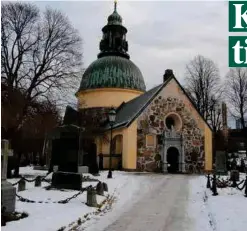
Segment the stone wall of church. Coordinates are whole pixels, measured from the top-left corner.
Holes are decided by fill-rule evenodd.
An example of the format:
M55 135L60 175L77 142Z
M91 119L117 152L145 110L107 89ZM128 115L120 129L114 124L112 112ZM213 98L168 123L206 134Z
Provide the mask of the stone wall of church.
M184 141L185 163L185 168L187 172L192 171L198 171L204 169L204 133L203 129L199 128L198 123L191 112L191 108L188 107L182 99L171 97L166 98L159 94L155 99L144 111L138 118L138 141L137 145L138 149L137 168L142 171L159 171L161 168L160 159L163 154L162 151L161 135L163 131L167 129L165 123L165 118L167 114L173 112L179 115L182 121L182 127L181 131L183 135ZM154 147L147 147L146 142L146 134L154 134L156 138L156 143Z

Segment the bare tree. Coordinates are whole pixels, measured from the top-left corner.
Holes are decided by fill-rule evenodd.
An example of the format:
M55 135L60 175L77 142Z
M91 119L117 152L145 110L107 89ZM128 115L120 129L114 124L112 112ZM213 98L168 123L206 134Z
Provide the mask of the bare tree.
M212 96L209 102L209 106L208 113L209 113L208 120L211 125L214 132L216 132L222 129L223 125L222 117L222 113L221 102L218 100L217 100Z
M231 107L231 112L235 119L240 119L241 123L243 129L247 127L246 125L247 107L247 69L245 68L233 68L235 69L230 69L226 77L226 84L225 82L226 88L226 95L228 99L229 103Z
M1 31L1 60L2 74L1 81L7 86L9 90L14 89L21 89L25 97L25 104L17 122L19 130L23 125L28 109L30 103L35 100L40 100L49 98L55 95L57 101L64 99L68 91L77 87L80 80L80 73L82 61L82 48L81 50L82 41L78 33L71 25L67 17L58 11L47 8L43 14L40 14L39 10L36 6L29 3L13 3L11 2L2 4Z
M192 60L187 64L186 69L186 79L185 77L186 87L185 85L186 90L189 94L190 97L195 104L200 113L201 113L208 122L213 123L212 126L215 126L216 121L215 114L219 114L215 108L220 100L222 92L221 88L219 71L216 65L213 61L202 56L198 55Z

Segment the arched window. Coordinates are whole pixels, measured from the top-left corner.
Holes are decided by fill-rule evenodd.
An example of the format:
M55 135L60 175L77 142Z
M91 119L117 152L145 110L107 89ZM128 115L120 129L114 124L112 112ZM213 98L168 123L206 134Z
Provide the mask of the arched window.
M182 127L182 122L181 118L178 114L171 112L173 113L170 113L166 116L165 121L165 125L168 130L176 131L180 131Z
M122 154L123 144L123 136L121 135L116 135L113 139L113 145L112 149L114 154Z

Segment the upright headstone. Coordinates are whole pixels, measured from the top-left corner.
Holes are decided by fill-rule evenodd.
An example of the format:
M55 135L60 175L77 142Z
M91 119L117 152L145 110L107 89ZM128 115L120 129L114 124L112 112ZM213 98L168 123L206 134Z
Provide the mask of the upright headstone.
M21 179L18 183L18 192L23 191L26 189L26 181L23 179Z
M92 187L91 187L87 189L87 206L92 207L97 207L98 204L97 203L96 190Z
M41 176L37 176L35 179L35 187L40 187L41 185L42 180Z
M6 209L5 211L10 213L15 211L16 195L16 188L12 186L12 184L8 182L7 181L7 170L8 156L12 156L13 154L12 150L9 150L9 141L7 140L2 140L1 144L2 148L2 155L1 182L1 205L2 209L4 206Z
M220 175L227 175L227 160L225 151L216 151L216 173Z
M231 170L230 175L230 181L239 181L240 177L239 175L240 175L238 170Z

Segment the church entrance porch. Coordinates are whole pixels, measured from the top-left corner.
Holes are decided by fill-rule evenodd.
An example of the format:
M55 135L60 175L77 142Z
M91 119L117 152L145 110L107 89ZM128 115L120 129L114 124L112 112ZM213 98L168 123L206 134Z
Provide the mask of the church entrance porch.
M179 172L179 153L178 149L174 147L170 147L167 151L167 162L168 164L167 169L168 173L175 173Z
M170 131L168 132L164 132L163 137L163 153L162 157L163 165L163 172L165 173L167 172L172 173L185 172L185 164L183 138L181 132Z

